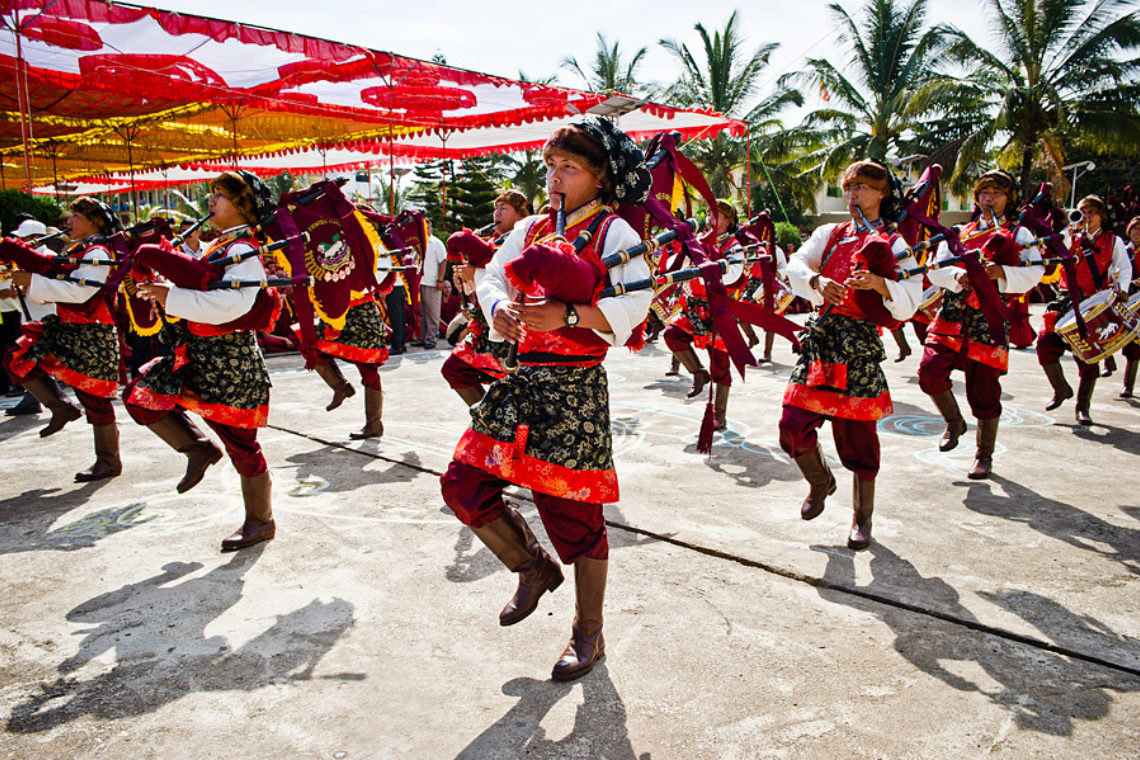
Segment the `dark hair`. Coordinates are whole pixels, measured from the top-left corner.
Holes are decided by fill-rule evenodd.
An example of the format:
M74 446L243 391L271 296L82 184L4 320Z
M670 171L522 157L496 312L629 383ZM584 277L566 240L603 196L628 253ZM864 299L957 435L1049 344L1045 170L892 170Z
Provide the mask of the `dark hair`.
M250 224L256 224L259 220L254 192L245 181L236 173L227 171L211 181L210 186L212 191L221 193L233 204L240 215Z
M543 159L546 160L552 153L560 153L582 158L598 177L601 183L599 195L604 203L612 204L614 200L614 180L609 169L609 162L604 147L586 131L573 126L557 128L543 147Z
M1003 170L992 170L982 175L975 184L973 192L975 202L980 191L988 187L992 187L1003 193L1007 199L1007 210L1016 207L1019 199L1019 195L1016 183L1011 175Z
M718 212L722 213L727 217L729 224L727 229L731 232L735 232L738 225L738 213L735 207L729 201L722 199L717 199L716 204Z
M494 201L494 204L505 203L515 209L517 213L524 217L533 215L533 209L530 203L522 192L514 189L508 189L500 194Z
M74 213L79 213L88 219L97 229L100 234L106 235L112 233L114 226L114 221L109 217L105 206L89 196L82 196L69 203L69 210Z
M1112 218L1111 213L1107 205L1103 199L1096 195L1088 195L1080 200L1077 205L1077 209L1081 210L1086 206L1090 206L1094 207L1101 218L1101 229L1107 232L1112 232Z

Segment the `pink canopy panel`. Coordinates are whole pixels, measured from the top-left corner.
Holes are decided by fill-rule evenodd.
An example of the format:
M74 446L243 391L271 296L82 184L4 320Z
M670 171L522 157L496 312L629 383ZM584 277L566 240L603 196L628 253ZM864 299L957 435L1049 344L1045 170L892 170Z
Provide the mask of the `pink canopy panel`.
M0 95L0 181L6 187L41 186L87 178L111 186L148 169L146 182L158 182L158 168L208 171L240 165L263 171L326 171L402 159L457 158L538 147L554 127L588 112L612 114L616 103L622 128L641 139L668 128L690 139L744 131L745 124L705 110L677 108L555 86L533 84L267 28L99 0L0 0Z

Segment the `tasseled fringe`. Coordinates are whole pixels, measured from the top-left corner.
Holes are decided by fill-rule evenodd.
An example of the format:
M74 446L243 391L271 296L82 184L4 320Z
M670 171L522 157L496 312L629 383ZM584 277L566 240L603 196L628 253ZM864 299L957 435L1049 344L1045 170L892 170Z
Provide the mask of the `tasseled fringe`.
M697 441L697 449L698 453L707 454L711 454L714 434L715 422L714 406L711 400L706 403L705 411Z

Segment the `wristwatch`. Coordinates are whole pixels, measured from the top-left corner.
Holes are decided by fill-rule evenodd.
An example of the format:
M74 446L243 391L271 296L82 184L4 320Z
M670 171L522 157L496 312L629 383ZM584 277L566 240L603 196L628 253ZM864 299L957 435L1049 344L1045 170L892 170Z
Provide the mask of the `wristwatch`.
M566 312L564 318L564 322L567 327L576 327L579 321L579 315L573 304L567 303L566 306Z

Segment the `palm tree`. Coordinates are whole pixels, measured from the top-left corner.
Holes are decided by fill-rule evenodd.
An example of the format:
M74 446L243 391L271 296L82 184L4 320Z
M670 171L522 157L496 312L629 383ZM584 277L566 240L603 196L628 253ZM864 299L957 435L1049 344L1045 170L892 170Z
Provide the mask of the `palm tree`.
M563 58L562 67L577 73L583 80L587 89L596 92L618 92L623 94L632 95L645 88L637 82L637 70L647 52L645 47L639 48L628 62L624 64L622 54L616 41L611 46L603 33L597 32L597 47L593 65L590 71L586 72L574 57Z
M1061 188L1067 184L1061 171L1068 144L1095 151L1108 149L1130 155L1140 154L1140 113L1138 106L1140 58L1127 58L1140 47L1140 14L1131 0L985 0L996 37L993 50L982 48L956 27L947 25L934 30L949 39L948 53L970 69L966 78L993 107L990 116L965 139L957 158L955 175L965 174L995 141L999 142L998 162L1018 171L1022 192L1027 195L1034 161L1039 158Z
M830 105L808 114L801 126L815 131L825 146L810 156L822 178L832 178L851 161L866 157L885 160L889 152L905 149L910 141L936 142L939 133L948 138L957 130L958 120L975 112L962 113L962 86L937 75L934 66L939 62L940 38L934 31L923 29L928 0L913 0L907 7L895 0L869 0L858 23L838 2L829 6L841 24L840 41L849 47L848 75L827 59L809 59L805 70L789 76L789 81L800 81L817 86Z
M776 115L789 104L802 105L802 96L798 91L779 85L748 111L743 111L757 94L761 78L778 43L764 43L746 58L744 50L745 41L738 31L738 14L734 11L723 28L710 34L700 22L694 26L701 40L703 64L685 43L670 39L661 39L660 44L678 59L682 67L682 77L664 93L665 98L681 106L709 108L725 115L748 120L753 137L763 137L783 128ZM684 151L704 173L714 193L719 196L740 195L740 190L732 176L733 170L742 167L747 161L745 140L721 134L712 140L688 143Z

